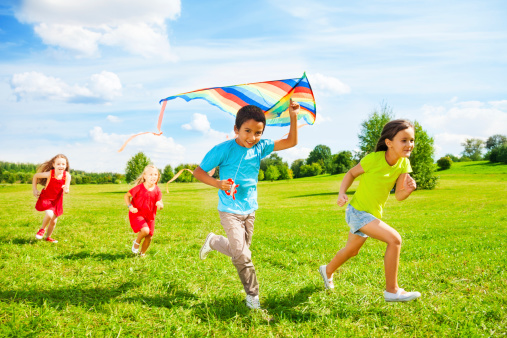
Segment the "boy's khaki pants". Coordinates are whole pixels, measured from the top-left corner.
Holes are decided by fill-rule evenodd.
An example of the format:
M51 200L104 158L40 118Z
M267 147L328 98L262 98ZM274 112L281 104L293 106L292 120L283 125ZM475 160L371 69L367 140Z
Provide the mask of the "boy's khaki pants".
M221 223L226 233L227 237L216 235L210 240L210 247L230 257L233 264L236 268L241 281L244 287L246 294L254 296L259 295L259 288L253 263L251 259L251 252L249 248L251 244L254 228L255 212L247 215L241 215L224 212L219 211Z

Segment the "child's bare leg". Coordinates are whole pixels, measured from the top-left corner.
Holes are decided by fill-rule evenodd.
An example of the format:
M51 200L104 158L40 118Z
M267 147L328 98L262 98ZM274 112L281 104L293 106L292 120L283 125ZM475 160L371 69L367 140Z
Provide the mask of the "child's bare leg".
M397 281L398 266L402 240L400 235L396 230L378 219L369 223L360 229L360 231L371 237L387 243L387 246L384 259L386 284L386 291L392 293L396 293L399 287Z
M144 255L149 247L151 243L152 236L148 234L145 238L143 243L141 251L141 255Z
M327 277L331 278L333 273L350 258L356 255L359 251L362 246L366 241L367 237L363 237L349 232L348 240L345 247L341 249L327 265L326 270Z
M47 231L47 236L45 237L51 237L52 233L53 232L57 222L57 217L54 217L50 220L49 225Z
M149 231L150 231L148 227L143 227L138 233L138 235L136 240L137 246L137 248L134 246L135 249L138 249L141 242L145 237L149 235ZM145 240L146 242L146 239ZM150 240L151 242L151 239Z
M54 216L54 212L51 210L46 210L45 213L42 224L41 229L46 229L50 221L53 217Z

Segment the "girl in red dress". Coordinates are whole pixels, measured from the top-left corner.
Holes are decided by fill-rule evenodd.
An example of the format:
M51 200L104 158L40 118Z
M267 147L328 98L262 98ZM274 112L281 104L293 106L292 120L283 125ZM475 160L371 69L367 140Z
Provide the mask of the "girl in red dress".
M140 256L144 256L151 242L152 237L154 233L155 217L157 209L163 209L162 194L157 184L161 175L158 170L154 165L148 165L134 183L136 186L130 190L124 195L124 199L129 209L129 220L134 233L138 233L137 239L133 240L132 252L135 254L139 253L139 249L141 245L141 241L144 239L140 252Z
M45 215L40 229L36 234L36 239L42 239L45 233L47 228L46 241L56 243L58 242L50 237L57 222L57 218L63 213L63 193L69 193L69 189L71 180L71 176L68 172L69 168L69 163L66 155L58 154L50 160L44 163L38 168L37 172L33 177L32 184L34 196L38 198L35 209L39 211L45 211ZM37 187L37 183L45 186L39 194Z

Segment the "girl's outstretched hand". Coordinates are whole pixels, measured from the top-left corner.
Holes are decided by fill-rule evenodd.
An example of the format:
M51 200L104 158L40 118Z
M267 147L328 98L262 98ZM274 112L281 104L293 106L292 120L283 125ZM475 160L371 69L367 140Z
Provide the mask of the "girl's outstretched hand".
M34 189L33 191L33 195L36 197L39 197L40 193L38 190Z
M163 209L164 206L162 200L160 200L156 202L156 207L157 205L158 209Z
M130 206L129 209L129 211L133 213L137 213L138 211L138 209L132 206Z
M406 174L405 179L403 183L402 190L406 190L411 192L415 190L417 186L416 183L416 181L408 174Z
M63 185L62 188L64 193L67 193L65 194L69 193L69 188L65 185Z
M345 194L339 193L338 200L337 199L337 204L341 207L345 205L348 201L348 196Z

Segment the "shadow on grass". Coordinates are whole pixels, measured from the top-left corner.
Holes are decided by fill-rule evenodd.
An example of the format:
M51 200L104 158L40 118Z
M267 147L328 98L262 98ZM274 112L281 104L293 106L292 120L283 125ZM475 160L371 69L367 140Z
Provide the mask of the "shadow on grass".
M123 302L141 302L146 304L152 307L164 307L170 309L174 307L183 307L187 308L191 306L189 306L188 302L193 300L197 300L199 298L193 294L181 289L176 283L170 283L166 295L151 297L142 296L132 297L120 300Z
M133 254L127 252L114 254L108 253L91 253L87 251L82 251L84 252L74 253L59 257L61 259L74 260L78 260L90 258L97 260L104 260L115 261L115 260L131 258L133 257Z
M25 237L18 237L16 238L4 238L0 239L0 243L7 244L16 244L20 245L33 244L39 241L34 238L30 239Z
M207 322L226 321L236 317L239 315L242 317L247 317L250 311L246 306L244 300L240 301L236 298L231 295L226 297L218 298L213 299L208 302L204 302L200 304L200 306L194 308L194 315L202 320L202 321Z
M299 306L299 305L308 301L310 296L314 293L322 290L322 288L313 285L311 286L307 286L299 290L294 294L287 294L282 297L270 297L265 300L264 305L268 310L268 311L273 317L272 323L275 324L283 319L286 320L297 323L311 321L318 317L316 314L308 312L303 312L295 308Z
M43 290L39 289L35 290L0 291L0 301L7 303L15 302L20 303L27 302L41 306L45 305L57 309L61 309L63 304L69 304L75 306L84 306L89 307L102 304L107 303L112 299L120 296L127 291L138 286L136 283L128 282L113 288L81 288L77 287Z

